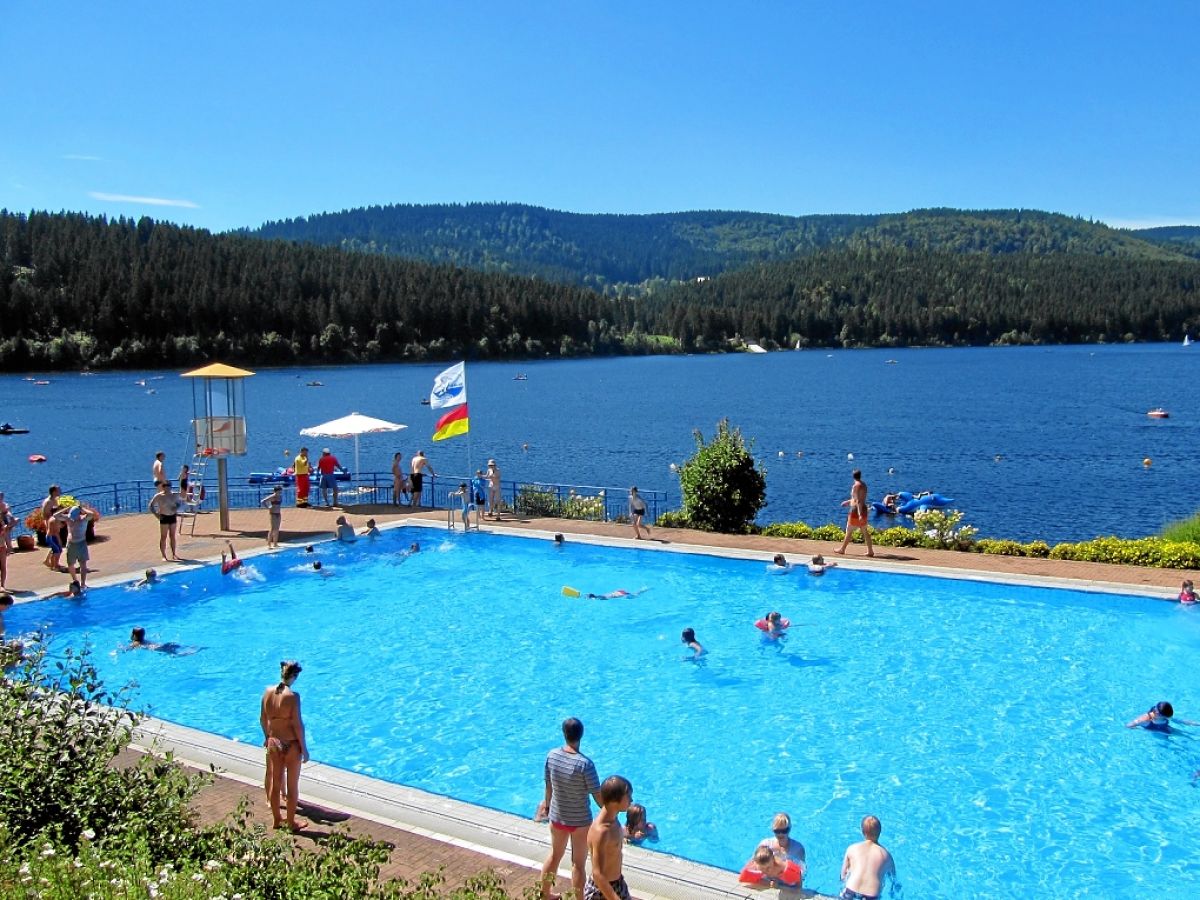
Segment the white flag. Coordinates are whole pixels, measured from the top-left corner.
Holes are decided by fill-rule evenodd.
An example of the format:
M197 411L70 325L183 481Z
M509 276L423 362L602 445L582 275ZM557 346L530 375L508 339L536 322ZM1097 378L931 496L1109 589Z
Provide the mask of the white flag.
M430 397L430 405L432 409L448 408L465 403L467 399L465 377L465 363L459 363L440 373L435 379Z

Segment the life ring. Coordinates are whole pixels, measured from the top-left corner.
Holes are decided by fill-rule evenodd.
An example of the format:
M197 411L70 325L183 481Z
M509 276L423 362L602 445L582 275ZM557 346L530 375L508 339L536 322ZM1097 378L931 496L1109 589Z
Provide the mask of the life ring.
M755 621L755 627L764 632L770 631L770 625L765 618ZM790 620L786 618L781 618L780 623L780 627L785 630L790 627Z
M42 463L47 461L47 457L43 455L37 454L33 454L28 457L28 461L31 463Z
M798 863L793 860L789 859L785 863L783 871L773 879L787 886L797 886L802 882L803 871ZM739 883L756 884L769 880L761 871L754 867L752 863L747 863L739 875Z

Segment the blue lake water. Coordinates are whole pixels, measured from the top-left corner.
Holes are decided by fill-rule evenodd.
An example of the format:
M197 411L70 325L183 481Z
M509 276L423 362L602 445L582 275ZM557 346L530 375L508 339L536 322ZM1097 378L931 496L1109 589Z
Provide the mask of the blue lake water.
M833 569L823 577L769 576L759 562L496 536L410 528L387 533L375 544L317 545L327 578L311 570L312 557L297 549L251 560L236 578L207 569L179 572L150 589L94 588L84 601L23 604L6 614L9 636L49 624L60 647L90 638L106 684L136 683L135 703L161 717L259 746L258 699L285 657L302 660L300 690L314 760L528 816L542 796L541 763L566 715L580 716L587 729L583 745L603 776L625 773L661 831L660 850L738 870L780 809L791 813L794 836L808 848L810 886L836 894L842 852L866 812L880 816L907 897L1197 896L1200 881L1190 824L1200 810L1200 743L1193 727L1164 736L1125 728L1123 723L1162 698L1172 700L1182 718L1200 718L1200 685L1187 676L1200 649L1200 611L1150 599ZM190 656L115 651L139 623L152 639L202 648ZM794 621L783 644L766 643L752 623L773 608ZM648 588L632 599L592 600L563 597L564 584L592 593ZM685 660L678 633L691 625L709 652L700 663ZM406 560L397 553L416 537L424 550Z
M935 490L952 497L984 535L1057 541L1111 534L1140 537L1197 511L1200 476L1200 412L1189 369L1197 352L1170 345L1088 347L880 350L468 364L472 435L435 445L429 441L435 414L419 402L444 364L262 370L247 383L249 454L230 463L237 475L285 464L284 451L298 449L300 429L355 411L410 425L405 432L361 438L362 470L385 471L394 452L425 449L438 472L462 473L496 457L506 479L665 489L677 503L679 484L668 468L691 455L695 428L710 436L724 415L752 439L767 469L769 503L760 520L843 521L851 468L860 467L875 499L890 489ZM52 481L67 486L148 477L154 451L165 450L172 475L190 452L191 385L172 373L47 374L45 387L12 375L0 378L0 419L32 429L28 436L0 437L0 487L12 501L38 497ZM309 441L312 449L329 442L343 462L353 463L353 441ZM1171 419L1154 421L1144 414L1155 405L1170 409ZM26 462L32 452L49 457L41 466Z

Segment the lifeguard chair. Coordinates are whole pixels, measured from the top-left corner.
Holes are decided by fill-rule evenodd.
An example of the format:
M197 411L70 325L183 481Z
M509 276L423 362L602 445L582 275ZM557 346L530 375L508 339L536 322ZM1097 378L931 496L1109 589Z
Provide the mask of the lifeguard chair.
M245 455L247 434L245 415L244 380L256 373L219 363L215 363L186 373L180 377L191 378L193 406L192 435L195 449L191 469L192 477L200 482L191 484L189 492L193 498L202 496L204 489L203 474L209 462L216 459L220 530L229 531L229 501L227 475L227 458L232 455Z

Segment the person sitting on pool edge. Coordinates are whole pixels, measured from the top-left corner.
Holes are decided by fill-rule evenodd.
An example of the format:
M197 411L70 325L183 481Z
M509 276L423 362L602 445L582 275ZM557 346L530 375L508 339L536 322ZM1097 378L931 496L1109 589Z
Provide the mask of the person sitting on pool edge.
M685 658L695 659L698 658L706 652L704 647L696 640L694 629L689 627L683 630L681 636L681 641L694 651L693 656Z
M345 515L339 515L336 520L335 536L338 541L345 542L355 542L358 538L353 528L348 522Z
M1178 599L1181 604L1188 605L1195 604L1199 599L1194 589L1192 579L1183 581L1180 593Z
M1172 719L1175 715L1173 705L1167 701L1160 701L1143 714L1127 724L1128 728L1142 727L1147 730L1159 732L1167 732L1171 730ZM1175 723L1193 726L1200 725L1200 723L1182 719L1175 719Z
M221 558L221 571L223 575L228 574L238 568L242 565L242 560L239 559L231 542L227 540L228 553L222 551Z

